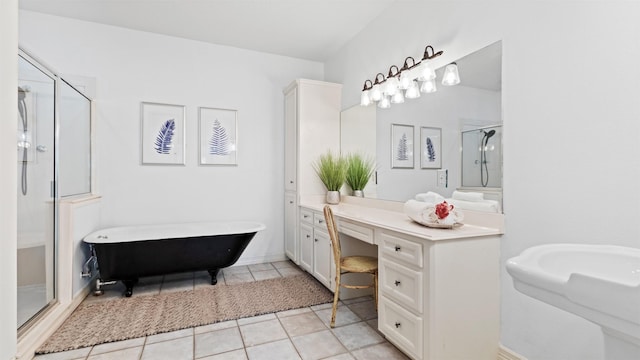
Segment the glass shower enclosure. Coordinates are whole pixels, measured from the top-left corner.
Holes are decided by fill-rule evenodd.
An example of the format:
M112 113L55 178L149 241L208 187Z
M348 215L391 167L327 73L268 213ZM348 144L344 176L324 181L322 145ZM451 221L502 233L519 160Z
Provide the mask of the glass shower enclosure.
M20 333L34 323L48 307L56 302L58 289L56 284L58 232L58 202L61 197L91 193L91 101L72 86L26 53L20 50L18 74L17 161L17 205L18 219L17 254L18 272L17 327Z

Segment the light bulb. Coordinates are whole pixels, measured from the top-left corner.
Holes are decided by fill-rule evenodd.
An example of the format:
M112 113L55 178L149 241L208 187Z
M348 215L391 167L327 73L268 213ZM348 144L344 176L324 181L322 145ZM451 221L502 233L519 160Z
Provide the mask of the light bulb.
M409 99L414 99L420 97L420 92L416 81L414 80L407 90L406 89L405 97Z
M425 81L435 79L436 75L434 70L428 60L424 60L419 64L418 69L418 80L423 81Z
M397 78L395 77L390 77L385 81L384 85L384 89L383 92L388 95L391 96L395 95L397 93L398 89L399 82Z
M451 86L456 85L460 83L460 79L458 71L457 65L454 61L454 63L449 64L445 67L444 76L443 74L442 84L446 86Z
M363 90L361 96L361 101L360 105L363 106L367 106L371 104L371 99L369 93L371 92L368 90Z
M437 90L435 81L433 78L432 80L428 80L422 83L421 87L420 88L420 92L425 93L432 93L436 91Z
M383 95L377 106L382 109L387 109L391 106L389 98L387 95Z
M371 91L369 95L371 100L373 101L377 101L381 100L382 96L381 86L379 84L375 84L371 90L369 91Z
M404 103L405 100L404 97L402 90L398 90L391 98L391 103L397 104L402 103Z

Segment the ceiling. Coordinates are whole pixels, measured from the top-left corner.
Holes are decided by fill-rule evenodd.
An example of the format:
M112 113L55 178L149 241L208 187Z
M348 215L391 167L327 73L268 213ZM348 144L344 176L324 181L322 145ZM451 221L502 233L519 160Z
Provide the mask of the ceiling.
M82 20L167 35L309 60L322 62L336 52L373 20L399 0L19 0L19 7L23 9Z

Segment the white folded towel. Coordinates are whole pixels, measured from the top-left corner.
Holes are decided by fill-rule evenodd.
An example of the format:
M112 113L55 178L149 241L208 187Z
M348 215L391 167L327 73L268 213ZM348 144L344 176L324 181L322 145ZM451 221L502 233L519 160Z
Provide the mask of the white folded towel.
M480 202L476 201L471 201L457 200L452 198L447 200L447 202L455 206L456 209L470 210L477 211L497 213L500 212L499 202L494 200L484 200Z
M466 192L454 191L452 195L452 198L458 200L468 201L473 202L480 202L484 201L484 197L483 193L475 192Z
M439 194L434 192L428 191L430 192L424 193L420 193L415 195L415 200L416 200L428 203L435 204L440 203L445 200L445 198Z

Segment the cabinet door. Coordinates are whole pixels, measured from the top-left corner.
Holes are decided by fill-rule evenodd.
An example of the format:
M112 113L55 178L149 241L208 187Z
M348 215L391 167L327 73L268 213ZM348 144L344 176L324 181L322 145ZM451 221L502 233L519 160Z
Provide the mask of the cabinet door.
M332 290L332 285L334 281L331 277L332 272L331 268L335 266L332 262L331 250L331 244L329 236L327 232L319 230L318 228L314 228L314 249L313 276L328 288Z
M314 247L313 228L309 225L302 223L300 225L299 241L300 243L300 266L311 274L313 271L313 261Z
M285 191L296 191L297 187L297 89L293 88L290 92L285 95L285 142L284 146L285 156Z
M291 260L297 264L299 264L298 254L297 227L298 218L297 215L297 210L296 193L285 193L285 210L284 231L285 253Z

